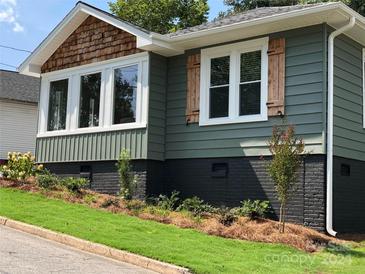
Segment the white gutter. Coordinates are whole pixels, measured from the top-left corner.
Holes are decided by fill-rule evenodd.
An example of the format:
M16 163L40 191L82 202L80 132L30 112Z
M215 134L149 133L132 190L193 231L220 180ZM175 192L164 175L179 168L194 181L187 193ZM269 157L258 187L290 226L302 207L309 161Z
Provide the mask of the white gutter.
M356 19L353 15L348 24L338 29L330 34L328 41L328 105L327 109L328 113L327 126L327 195L326 218L326 229L328 233L332 236L336 236L337 232L333 231L333 109L334 87L334 40L337 36L354 27Z

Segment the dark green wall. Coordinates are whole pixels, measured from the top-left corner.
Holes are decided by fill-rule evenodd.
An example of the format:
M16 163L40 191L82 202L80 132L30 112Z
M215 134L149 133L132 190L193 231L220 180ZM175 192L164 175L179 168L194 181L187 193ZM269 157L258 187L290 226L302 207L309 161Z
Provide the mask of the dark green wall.
M133 159L143 159L147 158L147 134L146 129L132 129L134 130L114 131L72 135L41 138L38 138L36 146L37 156L37 161L42 163L61 162L92 161L111 160L117 160L121 151L124 147L129 150Z
M151 53L150 56L150 66L149 89L149 101L148 124L148 158L156 160L164 160L165 136L166 112L166 94L167 72L167 59L159 55Z
M182 158L223 157L262 155L268 153L266 141L270 137L273 125L281 122L276 117L264 122L242 123L227 125L218 125L201 127L197 124L186 125L185 120L186 92L186 62L187 54L174 57L168 59L168 65L166 139L165 155L167 159ZM325 25L319 25L271 35L271 37L285 37L287 45L286 50L286 112L288 116L288 121L296 126L297 133L304 138L307 150L313 153L325 153L323 144L325 119L324 110L325 71Z
M362 46L349 38L345 36L340 36L335 41L334 87L334 155L347 158L365 161L365 130L363 127L363 79Z

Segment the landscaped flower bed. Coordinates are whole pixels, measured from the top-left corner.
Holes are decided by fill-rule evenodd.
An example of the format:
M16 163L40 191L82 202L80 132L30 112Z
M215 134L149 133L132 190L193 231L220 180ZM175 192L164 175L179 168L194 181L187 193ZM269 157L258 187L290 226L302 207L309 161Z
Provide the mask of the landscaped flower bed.
M208 234L230 238L271 243L283 243L308 252L313 252L325 247L331 242L340 243L339 240L329 237L316 231L299 225L289 224L285 233L279 233L279 223L275 221L261 218L253 219L246 217L234 217L230 222L226 222L233 217L227 216L221 216L229 213L216 211L212 208L206 212L195 213L184 209L172 210L166 208L166 205L156 202L150 204L139 200L125 200L119 197L115 196L97 193L90 190L82 189L76 191L72 191L65 187L55 187L52 189L41 188L38 184L35 176L23 181L17 181L0 179L0 187L14 188L26 191L39 193L47 197L59 199L74 203L85 204L93 208L96 208L116 213L126 214L148 220L152 220L167 224L172 224L182 228L192 228ZM169 199L172 197L164 197Z

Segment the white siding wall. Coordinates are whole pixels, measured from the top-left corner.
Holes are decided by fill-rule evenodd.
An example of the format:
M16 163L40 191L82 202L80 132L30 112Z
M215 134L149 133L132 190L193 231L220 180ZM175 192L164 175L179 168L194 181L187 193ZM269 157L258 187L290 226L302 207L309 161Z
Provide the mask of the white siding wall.
M37 105L20 102L0 100L0 159L6 159L8 151L26 152L31 151L34 155L36 141L37 121Z

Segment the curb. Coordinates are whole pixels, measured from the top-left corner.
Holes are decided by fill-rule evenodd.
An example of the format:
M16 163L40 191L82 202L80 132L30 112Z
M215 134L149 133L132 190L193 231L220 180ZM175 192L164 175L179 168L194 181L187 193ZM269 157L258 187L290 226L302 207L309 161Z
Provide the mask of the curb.
M109 247L105 245L94 243L61 233L55 232L42 228L17 221L16 221L0 216L0 225L6 226L18 230L44 238L50 240L84 251L95 254L111 258L123 262L131 264L160 273L167 274L190 274L191 272L186 268L185 268L162 262L139 255Z

